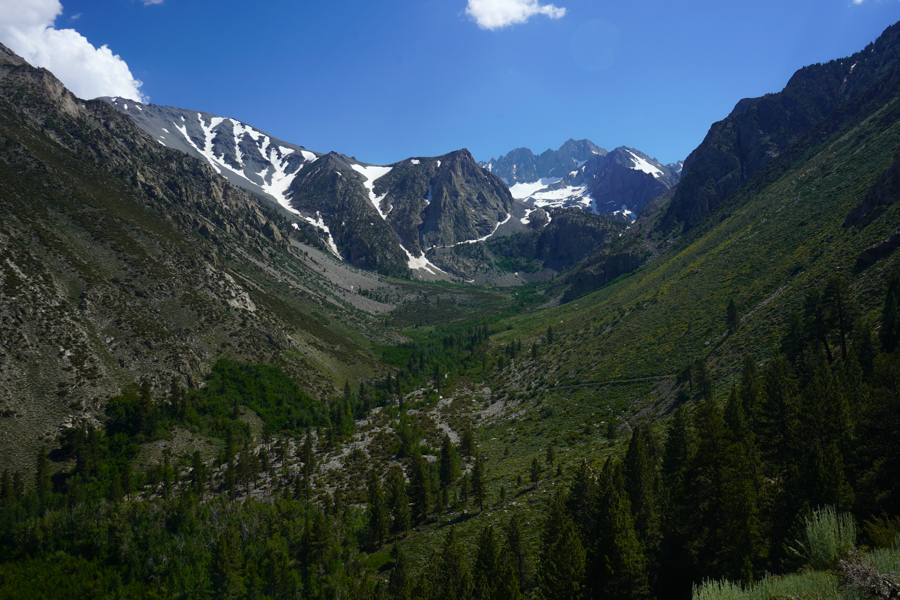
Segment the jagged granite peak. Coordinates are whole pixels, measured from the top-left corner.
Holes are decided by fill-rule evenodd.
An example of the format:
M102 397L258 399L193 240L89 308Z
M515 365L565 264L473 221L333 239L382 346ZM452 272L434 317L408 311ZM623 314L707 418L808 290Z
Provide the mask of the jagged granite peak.
M758 173L838 107L861 94L900 66L900 22L887 28L876 41L850 57L804 67L795 73L781 92L740 100L726 118L713 124L702 143L684 161L682 179L663 217L663 226L670 228L680 225L685 231L694 227L749 179Z
M331 238L335 253L354 265L393 275L404 275L412 271L437 277L446 275L426 259L425 254L429 249L486 239L495 233L499 226L510 219L515 201L502 181L479 166L467 149L463 149L438 157L415 157L386 166L372 165L332 152L303 167L292 182L288 194L292 209Z
M285 194L293 178L302 166L317 159L318 154L298 145L281 140L238 120L221 117L206 112L142 103L118 97L103 97L102 99L130 117L152 138L164 146L179 150L208 162L216 172L238 186L271 199L286 207L288 202Z
M548 149L539 155L535 155L529 148L518 148L498 158L479 164L500 177L510 186L520 182L533 182L543 178L561 177L579 167L594 156L606 154L606 150L586 139L580 140L569 139L557 150Z
M402 249L401 240L385 221L372 201L366 183L371 183L354 165L366 169L364 165L336 152L330 152L303 167L292 180L288 193L290 197L290 209L320 230L333 252L342 259L356 266L394 276L406 277L410 275L409 261Z
M638 215L649 200L664 193L678 182L679 175L669 167L650 157L641 151L623 146L610 151L593 152L587 160L574 162L573 169L560 176L545 177L532 181L519 182L509 187L514 198L535 206L559 208L575 207L625 220L632 220Z

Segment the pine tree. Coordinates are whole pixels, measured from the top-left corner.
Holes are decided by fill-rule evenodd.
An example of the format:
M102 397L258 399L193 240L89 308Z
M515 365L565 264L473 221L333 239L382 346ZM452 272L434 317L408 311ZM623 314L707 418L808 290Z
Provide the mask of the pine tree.
M726 311L726 322L729 333L733 333L737 330L739 323L739 318L736 305L733 299L730 299Z
M639 424L634 431L625 454L624 465L625 488L630 502L635 528L640 540L650 552L654 551L659 542L660 496L659 452L651 433L646 424Z
M492 600L496 595L497 584L500 576L499 556L500 550L498 542L494 534L493 525L487 525L482 530L479 536L473 569L473 581L474 585L473 596L476 600Z
M874 360L878 353L871 324L868 319L861 319L854 328L854 335L852 352L856 357L864 375L867 377L872 374L874 366Z
M584 587L583 583L585 574L585 552L573 522L566 510L562 494L558 492L551 499L545 519L541 539L540 569L538 573L538 584L540 597L550 600L573 600L581 598Z
M411 576L405 555L396 543L392 550L391 555L393 559L394 565L389 578L388 587L388 593L390 597L395 600L407 600L411 598L412 585Z
M827 316L827 311L825 301L821 293L817 290L812 290L806 293L804 301L804 308L803 319L806 337L811 343L820 345L824 352L826 353L829 364L833 363L834 358L828 340L829 326Z
M742 405L743 412L746 419L750 422L750 427L758 418L759 406L762 389L756 364L751 355L744 355L743 365L739 388L739 395Z
M900 271L896 270L891 275L888 282L885 297L885 302L882 314L882 323L880 331L880 339L883 353L894 353L900 343Z
M389 517L387 505L385 500L381 482L374 468L369 473L367 487L367 517L370 535L370 543L373 548L381 546L388 534L389 522Z
M726 542L723 538L723 514L725 478L726 431L722 409L714 399L707 399L699 404L693 417L697 433L697 450L688 469L689 497L692 501L694 514L688 536L688 550L691 556L694 577L706 572L712 576L721 577L723 570L721 564L723 547Z
M871 489L866 492L865 503L872 513L896 511L896 507L900 505L900 437L897 433L900 429L900 358L893 354L882 354L875 359L872 380L872 400L864 412L865 417L860 427L861 431L859 453L865 480L871 482Z
M541 478L541 474L542 470L540 462L538 458L534 457L531 463L530 472L530 480L533 487L536 487L539 482Z
M695 361L692 370L692 378L694 382L698 387L701 393L701 397L704 399L713 399L713 383L704 359L699 359Z
M520 589L525 589L530 581L529 566L529 562L521 524L521 520L516 512L510 519L505 528L506 539L505 562L510 564L515 575Z
M449 436L445 434L443 438L440 458L439 475L440 485L445 488L455 482L460 475L460 460L459 455Z
M801 364L805 357L807 341L803 320L799 312L793 310L788 317L785 332L780 343L780 351L789 361L793 365Z
M797 387L792 375L791 367L784 355L777 354L766 366L763 375L763 389L755 432L763 460L773 468L769 476L776 479L781 478L790 461L785 454L792 439L792 433L797 417Z
M649 583L646 557L634 527L634 523L621 469L607 460L600 477L599 491L596 506L594 539L588 555L588 584L592 597L605 597L632 600L647 598L649 594Z
M660 568L656 587L662 595L677 597L690 593L692 583L691 562L687 549L692 530L691 525L695 519L691 485L690 469L697 451L697 437L691 417L684 406L680 406L674 413L669 423L662 464L662 476L664 492L664 516L661 520L662 538L660 550Z
M439 551L432 556L430 574L431 581L432 597L437 599L460 600L471 597L473 584L471 575L465 560L465 551L456 536L455 528L451 527L444 540Z
M494 597L497 600L523 600L522 588L508 549L503 551L500 561L500 569Z
M479 453L475 457L475 463L471 475L471 490L473 499L479 506L479 511L483 511L484 500L486 499L485 476L485 470L483 458Z
M723 573L731 579L749 583L758 575L766 550L762 534L762 522L759 507L762 484L762 470L755 444L755 437L743 413L743 402L734 386L724 411L724 418L726 429L726 451L724 463L724 521L726 546L723 550Z
M459 450L462 455L466 457L472 457L476 451L476 447L474 439L474 434L471 427L466 427L463 432L460 444Z
M799 505L801 498L813 506L831 505L841 510L850 510L854 495L845 474L844 455L848 452L852 431L852 424L846 397L836 382L822 356L818 356L806 370L809 374L799 397L798 416L796 420L790 460L794 468L785 484Z
M199 450L194 452L192 459L191 478L193 491L202 499L206 479L205 466Z
M427 520L431 510L432 502L432 496L427 463L417 449L412 456L411 465L410 488L410 498L412 505L412 515L414 524L421 524Z
M569 513L572 517L584 546L588 546L592 534L597 488L597 483L586 459L579 464L571 483L566 501L566 505Z
M243 578L243 563L241 555L241 543L237 529L230 524L220 535L215 550L212 566L212 578L214 593L217 598L240 598L245 594L246 588Z
M409 498L406 489L406 482L402 470L398 467L394 467L391 471L388 478L388 506L390 511L393 515L392 526L393 531L399 533L405 533L411 525L412 518Z
M847 359L848 351L847 340L851 333L853 324L853 315L855 309L847 282L843 277L833 276L827 281L824 293L825 311L825 317L828 328L837 331L843 361Z

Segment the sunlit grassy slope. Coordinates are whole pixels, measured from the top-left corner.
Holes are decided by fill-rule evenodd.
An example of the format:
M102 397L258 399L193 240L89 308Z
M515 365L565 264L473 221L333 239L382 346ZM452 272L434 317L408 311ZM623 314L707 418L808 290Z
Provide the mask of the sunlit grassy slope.
M642 382L627 396L645 401L646 381L663 382L691 360L706 357L720 386L726 384L747 352L762 361L774 351L786 318L792 310L799 310L805 291L823 287L828 277L839 274L848 280L864 315L880 310L884 280L898 259L893 254L862 270L854 269L859 252L893 232L900 224L900 207L894 206L862 231L842 227L846 217L900 151L900 100L890 92L896 87L888 82L838 111L742 188L703 225L643 269L571 304L511 318L508 331L495 340L540 336L552 324L560 346L543 370L553 382L603 392L611 383ZM731 299L736 303L742 321L736 333L728 335L725 309ZM671 387L663 385L656 400L662 400Z

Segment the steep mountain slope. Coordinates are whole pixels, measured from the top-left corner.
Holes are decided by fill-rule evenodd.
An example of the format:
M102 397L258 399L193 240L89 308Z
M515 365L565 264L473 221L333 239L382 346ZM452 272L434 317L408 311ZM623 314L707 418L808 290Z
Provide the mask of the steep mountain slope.
M391 339L367 313L384 312L392 307L357 295L361 286L372 290L386 287L376 277L355 273L311 248L298 246L288 220L225 181L200 161L156 143L106 102L77 100L49 71L35 69L0 46L0 247L0 388L3 397L0 422L0 450L7 465L29 464L39 441L53 438L59 426L73 418L93 418L107 396L118 391L123 383L146 379L156 388L168 389L173 376L195 386L214 361L223 356L281 365L318 398L335 393L347 378L369 378L381 369L365 349L371 339ZM343 276L348 283L334 285Z
M466 149L434 158L414 158L384 167L364 164L342 155L331 153L302 168L288 190L291 209L331 237L336 253L352 264L387 274L403 276L415 271L417 277L448 278L447 274L429 262L425 255L427 250L485 239L494 234L502 224L509 221L515 209L513 198L500 180L477 165Z
M435 158L411 158L389 166L371 165L334 152L322 155L278 139L233 119L172 107L142 104L119 98L102 99L132 119L159 144L179 150L203 160L232 183L273 200L300 219L297 227L319 229L317 234L336 256L358 267L388 275L426 279L448 279L448 275L424 258L426 249L482 239L492 235L513 211L513 200L500 180L481 169L465 149Z
M534 336L540 335L549 322L562 340L556 353L557 368L547 371L561 387L593 395L597 389L634 402L626 412L637 416L651 404L664 411L672 398L677 371L697 359L704 359L723 383L734 375L744 354L751 354L758 361L769 356L778 346L791 311L802 312L805 293L822 289L830 276L843 276L858 305L858 315L874 322L881 309L887 277L900 263L894 240L900 228L900 203L880 201L880 213L865 225L844 226L848 215L856 215L865 199L895 197L892 166L900 150L900 71L895 71L834 111L767 166L679 242L631 276L562 307L520 318L511 335L521 335L520 327L530 327ZM725 311L730 300L736 304L740 325L729 334Z
M428 256L445 270L472 284L514 286L529 282L544 282L557 278L559 274L617 241L626 229L625 224L617 220L578 209L538 209L527 210L525 215L514 218L509 222L510 230L507 235L496 235L479 244L458 244L445 248L436 248ZM512 231L514 225L519 231Z
M548 150L536 158L529 149L519 149L483 164L488 169L504 178L514 197L534 206L562 208L577 207L599 214L611 215L623 220L634 220L649 200L664 193L678 182L679 174L670 166L663 165L638 150L621 146L608 153L587 140L576 141L570 140L557 151Z
M304 148L273 137L237 120L174 107L145 104L122 98L100 98L130 117L152 138L164 146L184 152L207 162L214 170L237 186L270 198L286 207L285 194L293 178L302 166L316 159L318 155Z
M839 106L867 91L881 79L895 71L900 63L900 23L887 28L874 43L850 57L810 66L796 72L782 91L759 98L741 100L727 118L712 125L705 139L685 161L681 181L663 219L663 224L670 229L678 225L687 230L695 226L749 179L759 172Z

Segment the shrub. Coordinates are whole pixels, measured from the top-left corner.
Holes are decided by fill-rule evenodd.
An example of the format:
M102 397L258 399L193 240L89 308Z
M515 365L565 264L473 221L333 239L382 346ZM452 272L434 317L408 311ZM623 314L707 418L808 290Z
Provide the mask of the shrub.
M806 544L797 539L798 547L792 549L796 554L807 560L812 567L817 570L824 570L834 565L837 560L845 556L855 547L856 537L856 530L852 516L848 513L838 514L833 507L827 506L814 512L812 516L806 519Z
M808 572L785 576L768 576L758 582L747 587L726 580L718 581L707 581L693 588L692 600L766 600L774 598L815 598L821 600L845 600L846 595L842 593L839 580L834 574L822 572Z

